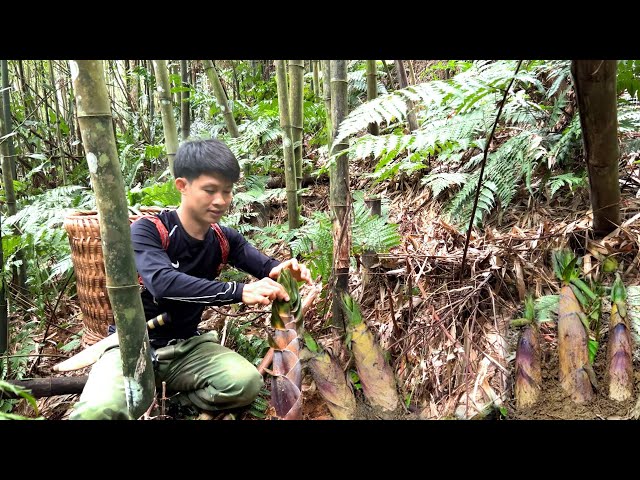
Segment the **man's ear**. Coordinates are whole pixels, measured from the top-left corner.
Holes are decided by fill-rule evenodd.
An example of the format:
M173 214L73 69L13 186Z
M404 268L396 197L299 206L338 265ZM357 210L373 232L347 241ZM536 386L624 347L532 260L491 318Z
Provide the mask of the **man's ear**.
M186 190L188 184L188 180L183 177L179 177L175 179L175 185L178 191L184 194Z

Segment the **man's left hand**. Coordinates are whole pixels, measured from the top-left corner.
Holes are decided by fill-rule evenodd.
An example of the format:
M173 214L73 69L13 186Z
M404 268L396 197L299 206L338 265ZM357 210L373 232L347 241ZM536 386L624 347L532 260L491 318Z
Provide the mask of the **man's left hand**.
M313 285L310 272L308 268L299 262L294 258L288 260L273 268L269 274L270 278L277 280L279 274L283 269L287 268L291 271L293 278L297 281L305 281L308 285Z

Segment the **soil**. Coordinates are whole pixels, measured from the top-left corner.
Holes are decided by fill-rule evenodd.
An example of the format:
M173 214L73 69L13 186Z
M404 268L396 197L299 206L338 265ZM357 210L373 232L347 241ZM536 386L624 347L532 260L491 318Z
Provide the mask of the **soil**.
M613 420L628 419L632 408L634 407L640 385L640 363L634 360L635 384L634 393L628 401L618 402L608 398L608 390L605 375L607 366L606 359L606 350L607 340L606 335L602 339L593 366L599 387L592 401L584 404L578 404L572 401L562 388L558 379L559 371L559 364L557 350L557 345L555 341L542 340L541 344L543 351L542 374L543 378L541 398L533 407L517 410L515 406L515 400L513 397L507 406L508 412L508 418L524 420L597 420Z

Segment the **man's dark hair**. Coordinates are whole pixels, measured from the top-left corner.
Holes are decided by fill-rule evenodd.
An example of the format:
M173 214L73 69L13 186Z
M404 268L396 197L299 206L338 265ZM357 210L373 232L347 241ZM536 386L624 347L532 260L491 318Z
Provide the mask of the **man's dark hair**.
M227 146L222 142L216 139L202 139L187 141L180 145L176 153L174 161L174 172L175 178L184 177L190 182L197 178L203 174L212 174L220 176L226 180L233 182L239 181L240 173L240 169L238 161L235 156Z

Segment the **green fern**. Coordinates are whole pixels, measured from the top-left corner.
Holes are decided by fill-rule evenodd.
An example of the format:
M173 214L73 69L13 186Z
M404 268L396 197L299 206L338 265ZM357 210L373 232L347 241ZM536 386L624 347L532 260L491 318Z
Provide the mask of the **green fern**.
M510 203L517 190L518 184L517 180L524 176L526 184L530 186L532 171L544 156L546 152L541 145L543 139L531 131L524 131L504 142L495 152L489 154L484 174L483 183L473 224L480 225L485 214L490 213L497 199L504 208ZM479 169L468 176L467 181L461 190L453 199L447 207L447 211L463 227L468 224L470 216L479 175Z
M575 115L569 124L561 134L556 134L546 137L550 145L549 152L547 156L547 164L550 169L555 165L564 165L570 162L576 149L581 148L582 132L578 115Z
M564 186L568 186L571 191L573 191L574 187L587 187L587 181L586 172L582 172L582 175L577 176L571 172L563 174L557 175L550 178L548 183L550 191L550 197L553 197L558 190Z
M269 407L269 403L271 394L270 390L264 386L263 386L249 408L248 413L254 417L262 419L266 418L266 412Z
M640 132L640 103L626 98L619 104L618 111L619 132L622 133Z
M252 322L246 321L230 320L227 326L229 346L234 349L242 356L254 365L258 365L268 350L269 345L266 339L261 336L248 333L246 331L252 327Z
M428 112L434 106L446 105L449 112L463 113L473 110L486 103L495 104L499 99L495 96L507 86L513 76L516 61L494 62L476 61L472 67L448 81L433 81L407 87L365 103L352 111L341 124L335 142L339 142L344 139L366 129L369 123L390 123L403 120L406 115L406 100L415 101ZM541 83L532 73L539 64L535 62L530 62L518 74L516 78L517 83L523 86L532 86L537 89L544 89Z
M469 175L465 173L459 173L438 173L426 175L422 180L422 184L430 188L434 198L438 196L443 191L454 186L458 186L464 184L467 180Z
M326 282L331 273L333 245L332 230L332 225L329 215L323 212L315 212L311 219L307 219L305 224L294 232L295 238L289 243L293 255L302 255L309 266L313 277L321 276ZM374 250L378 252L386 252L391 248L400 244L401 239L397 231L397 225L388 223L384 211L381 217L371 217L368 208L364 202L364 193L356 190L353 194L352 254L359 254L366 250Z

